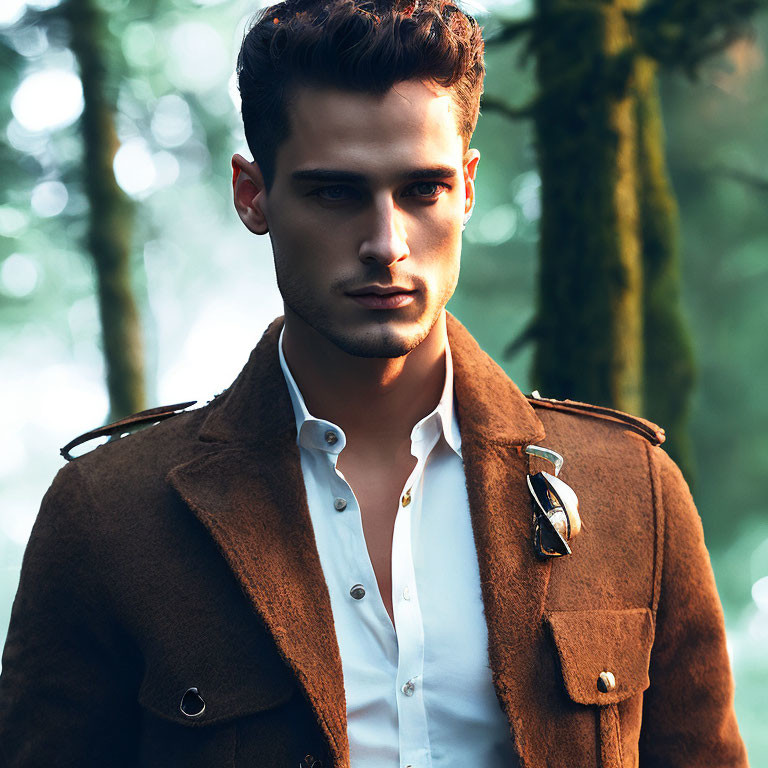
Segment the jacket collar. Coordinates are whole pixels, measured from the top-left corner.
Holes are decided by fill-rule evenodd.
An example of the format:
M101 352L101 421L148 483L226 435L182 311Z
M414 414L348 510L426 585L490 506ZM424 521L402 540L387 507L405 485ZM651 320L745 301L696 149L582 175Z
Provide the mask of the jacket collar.
M329 596L314 538L301 471L294 413L276 349L282 322L281 317L271 324L233 385L211 404L198 437L210 447L196 458L171 470L167 479L208 530L315 711L335 766L348 768L349 758L342 668ZM527 461L521 446L544 438L543 426L520 391L481 349L462 325L449 314L448 331L453 357L455 390L470 511L477 549L494 685L525 768L544 766L538 746L527 741L540 727L541 714L530 692L536 691L539 665L535 650L543 627L542 614L551 563L535 559L530 538L531 505L526 486Z

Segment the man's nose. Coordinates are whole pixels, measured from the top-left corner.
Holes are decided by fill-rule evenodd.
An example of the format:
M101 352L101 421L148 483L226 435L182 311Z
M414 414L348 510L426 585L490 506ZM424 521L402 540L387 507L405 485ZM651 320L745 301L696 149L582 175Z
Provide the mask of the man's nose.
M371 213L370 228L359 249L359 257L362 262L367 263L377 262L388 267L409 256L405 217L404 213L399 210L392 199L377 201Z

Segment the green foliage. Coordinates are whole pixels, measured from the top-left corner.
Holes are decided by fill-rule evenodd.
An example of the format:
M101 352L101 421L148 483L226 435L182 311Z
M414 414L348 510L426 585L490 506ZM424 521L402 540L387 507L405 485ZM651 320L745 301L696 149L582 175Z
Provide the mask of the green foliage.
M764 0L676 0L648 0L640 11L630 15L637 50L667 67L681 69L691 78L695 77L698 70L706 60L725 49L735 41L751 34L751 20L758 11L768 5Z

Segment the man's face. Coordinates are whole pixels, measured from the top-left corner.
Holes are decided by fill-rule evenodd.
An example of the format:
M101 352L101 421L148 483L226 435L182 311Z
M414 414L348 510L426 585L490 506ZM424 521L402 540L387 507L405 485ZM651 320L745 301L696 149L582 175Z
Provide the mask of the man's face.
M457 124L456 107L448 90L413 80L399 83L382 96L329 89L300 87L288 105L292 134L278 147L274 185L262 203L273 247L278 284L287 310L347 353L367 357L400 357L426 339L455 288L459 276L462 219L474 201L474 178L479 152L470 149L465 158Z

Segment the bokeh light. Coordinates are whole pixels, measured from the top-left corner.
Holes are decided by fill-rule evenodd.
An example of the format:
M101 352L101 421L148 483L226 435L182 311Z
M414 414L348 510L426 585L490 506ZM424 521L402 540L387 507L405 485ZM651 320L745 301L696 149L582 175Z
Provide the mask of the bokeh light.
M140 138L131 139L120 146L114 158L114 171L117 182L122 189L128 194L135 197L140 197L151 189L156 181L157 173L153 158L146 141Z
M32 192L30 203L32 208L37 215L44 218L52 217L61 213L64 209L68 201L68 193L65 185L58 181L44 181L35 186Z
M12 112L19 124L28 131L37 132L50 131L68 126L75 122L82 112L84 105L81 80L74 72L60 69L46 69L31 73L23 80L14 94L11 103Z
M7 205L5 206L0 206L0 235L7 237L15 237L21 234L26 228L28 224L28 216L16 208Z
M530 171L520 175L513 183L513 198L520 207L525 218L530 221L535 221L539 219L541 211L541 203L540 199L541 189L541 180L538 173L534 171Z
M48 49L48 38L45 30L39 26L35 25L27 25L15 30L13 34L9 36L11 44L19 54L27 58L36 58L42 56Z
M38 284L39 276L39 269L34 257L19 253L13 253L4 260L0 266L0 286L3 292L16 298L23 298L32 293Z
M155 107L151 121L151 130L156 141L162 146L169 148L176 147L184 143L191 137L193 129L190 110L186 100L175 94L170 94L160 98Z
M13 25L22 18L26 10L26 2L23 0L4 0L0 5L0 28Z
M232 64L228 53L220 36L212 26L202 22L186 22L177 26L173 31L170 38L169 54L166 69L168 77L177 88L197 92L203 92L220 85L221 80L228 74Z
M489 245L500 245L513 237L517 229L518 213L514 206L507 204L502 204L483 214L477 222L476 228L472 229L472 235L471 240Z
M161 49L157 44L155 32L151 24L144 22L135 22L128 25L121 38L121 43L124 55L131 65L140 68L151 67L156 63L160 55Z
M751 591L752 597L755 603L762 612L768 613L768 576L767 576L760 579L753 584Z

